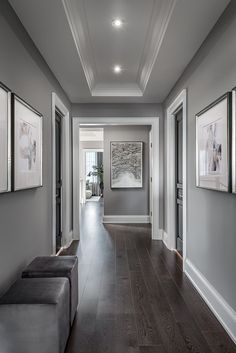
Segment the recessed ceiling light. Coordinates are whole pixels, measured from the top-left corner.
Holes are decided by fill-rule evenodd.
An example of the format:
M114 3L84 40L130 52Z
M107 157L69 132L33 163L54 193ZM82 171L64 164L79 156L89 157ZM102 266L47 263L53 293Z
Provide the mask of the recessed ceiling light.
M115 18L112 22L112 26L116 28L121 28L122 27L124 22L123 21L123 20L119 18Z
M120 65L115 65L113 69L114 73L118 74L121 73L122 69Z

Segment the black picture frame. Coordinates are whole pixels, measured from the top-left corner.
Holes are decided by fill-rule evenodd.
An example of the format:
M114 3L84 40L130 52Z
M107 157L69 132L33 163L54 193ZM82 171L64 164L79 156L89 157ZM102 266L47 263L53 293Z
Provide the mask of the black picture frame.
M1 141L1 143L5 136L5 139L5 146L6 150L5 157L3 157L3 152L4 154L2 147L1 148L1 158L5 158L4 165L5 163L5 167L4 168L1 162L1 169L3 173L5 172L6 173L5 178L5 185L2 185L0 179L0 194L12 192L11 191L12 166L11 163L12 163L11 158L11 91L4 83L0 82L0 89L4 92L6 93L5 102L7 106L7 111L5 116L6 128L5 134L6 135L1 137L0 135ZM2 113L1 116L2 118Z
M43 169L43 115L23 99L16 94L12 92L11 101L11 135L12 145L11 149L12 153L11 155L12 163L12 178L11 183L12 187L12 191L17 191L38 188L43 186L42 174L43 174L42 167ZM20 104L20 105L33 114L37 118L39 122L38 130L40 138L39 145L36 151L36 159L38 154L39 154L40 161L38 163L38 167L39 169L38 174L39 182L27 183L23 181L19 182L17 179L17 174L19 166L18 162L17 137L17 127L18 119L16 109L16 103Z
M232 114L232 96L231 92L227 92L196 114L196 187L200 188L230 193L232 189L231 166L231 136ZM225 179L226 185L220 187L214 186L210 187L205 184L212 182L212 184L217 182L220 185L224 184L220 180L220 174L218 175L215 173L205 175L202 177L199 172L200 171L199 142L199 120L202 119L205 114L208 113L218 105L224 101L226 101L225 115L223 118L225 119L226 127L225 135L226 137L226 158L227 166L225 169L226 175ZM216 124L217 119L208 124L209 125ZM200 181L200 178L205 179L205 183ZM223 149L221 145L221 154ZM215 174L215 179L213 178Z

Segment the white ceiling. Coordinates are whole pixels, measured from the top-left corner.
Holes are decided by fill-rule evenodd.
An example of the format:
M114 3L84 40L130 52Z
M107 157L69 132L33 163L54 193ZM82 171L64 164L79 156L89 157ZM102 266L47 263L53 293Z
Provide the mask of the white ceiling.
M15 11L33 40L72 102L162 102L180 76L227 5L231 0L63 0L9 0ZM112 27L111 22L116 16L124 20L124 27L118 30ZM120 75L115 75L112 69L115 64L120 64L123 70Z

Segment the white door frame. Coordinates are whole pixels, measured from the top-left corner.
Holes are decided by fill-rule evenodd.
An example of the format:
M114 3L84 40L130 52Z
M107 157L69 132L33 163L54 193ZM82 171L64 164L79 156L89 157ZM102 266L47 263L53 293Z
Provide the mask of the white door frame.
M56 161L55 138L55 131L56 109L60 111L62 115L62 139L61 147L62 149L61 154L62 162L61 160L62 172L62 213L61 217L62 221L62 247L69 245L72 239L72 232L70 229L71 200L70 195L70 152L70 123L69 110L65 106L57 95L53 91L52 96L52 165L53 169L52 174L52 254L56 254L56 179Z
M85 182L83 186L83 196L82 200L83 200L85 204L86 200L86 173L85 175L86 169L86 152L104 152L104 149L88 148L84 148L86 149L82 149L83 161L82 160L83 166L82 170L83 172L83 181Z
M149 133L149 205L150 223L152 224L152 218L153 197L152 186L152 182L153 164L153 159L152 142L152 137L153 133L152 132L152 128Z
M166 147L167 153L167 219L167 232L164 236L164 240L168 248L172 250L176 249L176 152L175 121L175 115L178 110L182 107L183 111L183 265L185 269L187 242L187 92L185 88L176 98L168 108L167 111L167 123L166 127L167 135Z
M73 221L73 235L74 239L79 239L80 219L80 214L79 167L80 160L79 159L79 141L80 143L79 129L81 125L130 125L151 125L152 129L153 153L153 181L152 185L153 197L153 205L152 209L153 213L152 230L152 238L162 240L162 232L160 229L160 207L159 202L160 194L159 175L160 171L159 162L160 158L159 151L159 117L73 117Z

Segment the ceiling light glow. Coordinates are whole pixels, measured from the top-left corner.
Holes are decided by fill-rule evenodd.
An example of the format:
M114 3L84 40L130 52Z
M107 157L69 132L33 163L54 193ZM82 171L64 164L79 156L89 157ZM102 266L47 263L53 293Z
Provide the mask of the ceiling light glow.
M113 69L114 73L119 74L122 70L120 65L115 65Z
M123 25L123 21L119 18L115 18L112 22L113 27L117 28L121 28Z

